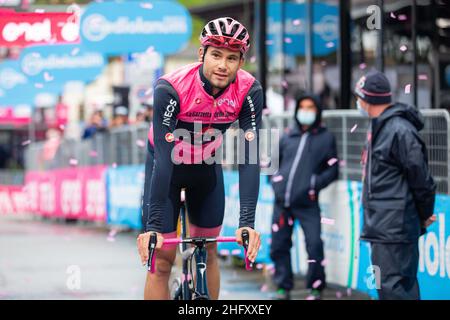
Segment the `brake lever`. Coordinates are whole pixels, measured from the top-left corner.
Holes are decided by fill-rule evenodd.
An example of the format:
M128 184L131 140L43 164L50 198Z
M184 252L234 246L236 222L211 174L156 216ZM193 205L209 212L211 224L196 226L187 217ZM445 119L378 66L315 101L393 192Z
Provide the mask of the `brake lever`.
M243 243L244 250L244 254L245 260L246 270L250 271L253 267L253 263L249 260L247 255L249 242L249 234L248 230L244 229L241 234Z
M150 273L154 273L155 271L155 257L156 259L155 251L157 243L157 237L156 233L151 233L150 238L148 250L149 250L149 257L147 262L148 270Z

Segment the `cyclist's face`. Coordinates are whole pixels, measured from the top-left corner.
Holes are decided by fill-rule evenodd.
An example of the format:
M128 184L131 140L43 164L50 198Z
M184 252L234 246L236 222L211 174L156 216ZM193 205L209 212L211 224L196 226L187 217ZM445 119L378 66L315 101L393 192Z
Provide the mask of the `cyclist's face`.
M209 47L204 58L203 71L204 75L212 85L214 87L222 89L228 86L235 78L238 70L242 67L244 60L241 56L240 52L233 51L223 48ZM200 60L204 53L204 48L199 48L199 56Z

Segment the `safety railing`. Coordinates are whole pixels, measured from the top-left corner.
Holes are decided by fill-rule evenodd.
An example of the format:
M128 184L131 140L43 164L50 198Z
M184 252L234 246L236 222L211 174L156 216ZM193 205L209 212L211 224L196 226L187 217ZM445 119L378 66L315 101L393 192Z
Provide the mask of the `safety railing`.
M27 170L46 170L74 165L85 166L102 164L113 165L144 164L147 150L147 139L148 125L143 124L113 129L105 133L99 133L90 139L82 140L64 140L59 143L56 152L52 153L52 145L49 141L30 144L25 152L25 161ZM361 116L357 110L326 110L323 114L323 121L327 127L336 137L340 167L340 178L347 180L361 180L362 172L361 155L365 142L368 125L368 119ZM435 109L421 110L425 118L425 127L420 133L427 146L431 171L438 186L438 193L450 194L450 114L445 110ZM280 137L285 129L292 124L293 118L290 114L280 116L263 116L263 129L277 129ZM270 149L271 143L276 138L266 131L261 137L261 157L269 161L271 154ZM223 153L235 152L236 145L230 144L224 139ZM226 165L227 168L235 168L235 165ZM239 128L236 123L231 128Z

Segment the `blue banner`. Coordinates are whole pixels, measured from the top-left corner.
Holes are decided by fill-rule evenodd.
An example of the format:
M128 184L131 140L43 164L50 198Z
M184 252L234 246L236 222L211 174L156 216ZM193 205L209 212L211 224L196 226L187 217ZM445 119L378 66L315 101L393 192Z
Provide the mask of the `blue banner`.
M33 106L36 105L36 98L40 95L47 95L51 96L53 100L57 100L57 96L62 92L63 84L47 81L44 79L40 82L32 82L21 70L19 61L12 60L8 60L0 64L0 105L3 106L13 107L25 105Z
M255 229L261 233L261 246L257 257L256 262L261 263L271 263L270 256L271 226L272 217L273 197L272 188L267 180L267 176L261 176L260 185L260 190L255 221ZM222 236L234 236L239 224L239 176L238 172L232 171L224 171L225 201L225 214L222 232ZM228 250L243 259L243 252L242 248L232 243L219 243L219 250Z
M82 43L89 48L107 54L122 54L147 51L150 47L161 54L173 54L183 49L189 42L192 31L192 24L189 12L181 5L173 1L131 2L114 2L90 3L81 18L81 35Z
M437 195L434 212L438 219L427 229L427 233L419 238L419 249L420 255L418 276L421 298L433 300L450 299L450 196L446 195ZM370 244L366 242L360 242L359 267L357 289L367 293L374 298L378 297L374 284L376 283L374 275L371 267L370 248ZM363 212L361 208L360 216L361 228L363 223ZM359 192L361 192L361 183L359 187Z
M267 41L268 51L270 55L281 53L284 44L284 54L293 55L305 55L306 23L307 25L306 12L306 5L302 3L293 3L289 2L284 4L285 26L285 34L282 38L282 3L279 1L270 1L267 9L268 15L268 24ZM321 3L313 3L313 56L324 56L336 51L338 46L339 34L339 20L338 16L339 12L338 6Z
M108 224L120 225L124 225L134 229L142 229L141 198L143 190L144 180L144 165L135 165L133 166L122 166L114 168L109 168L107 171L107 206L108 210L107 219Z
M20 64L22 72L28 77L31 82L36 82L40 83L45 82L59 83L62 87L66 81L78 81L89 82L95 79L103 70L106 64L104 56L98 52L86 49L79 45L48 45L46 46L35 46L29 47L23 50L20 57Z

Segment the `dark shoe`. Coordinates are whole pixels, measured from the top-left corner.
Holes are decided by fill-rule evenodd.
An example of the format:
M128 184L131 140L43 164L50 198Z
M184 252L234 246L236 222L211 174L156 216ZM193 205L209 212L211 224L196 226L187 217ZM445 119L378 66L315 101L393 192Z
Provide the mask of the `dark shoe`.
M313 289L310 292L309 296L305 299L308 300L322 300L322 292L321 290Z
M290 295L290 291L285 289L280 288L273 294L272 294L270 298L273 300L289 300L291 299Z

